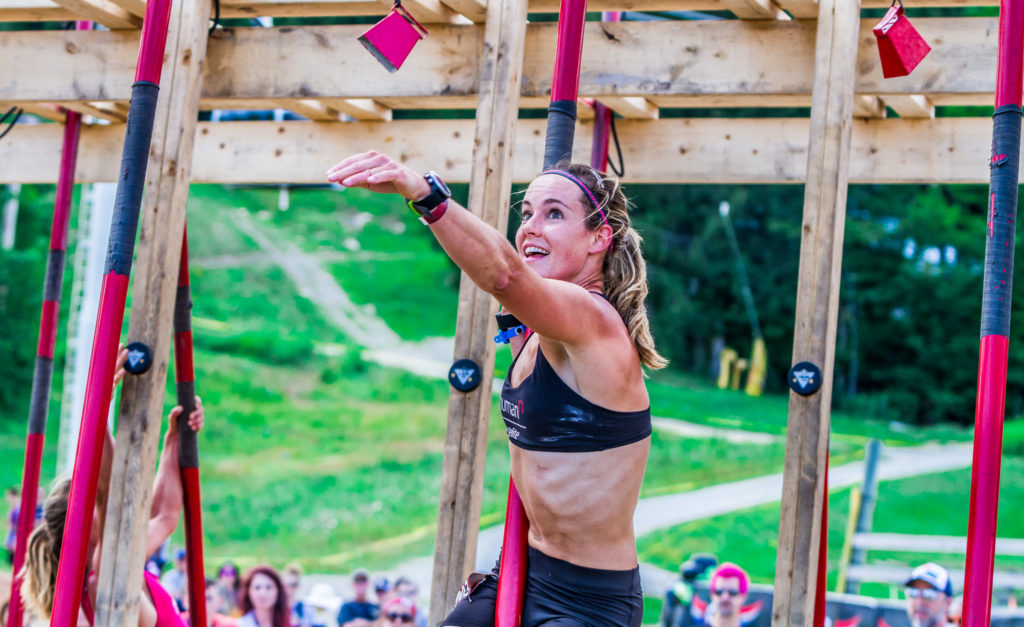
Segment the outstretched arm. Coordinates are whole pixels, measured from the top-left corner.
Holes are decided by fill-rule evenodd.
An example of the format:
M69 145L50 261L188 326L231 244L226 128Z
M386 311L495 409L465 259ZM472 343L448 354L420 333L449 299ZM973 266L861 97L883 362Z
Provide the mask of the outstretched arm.
M179 439L177 429L177 420L183 409L179 405L170 411L168 428L164 440L164 444L155 478L150 516L147 531L146 555L151 555L172 534L178 523L183 504L183 492L179 464ZM200 398L196 396L196 408L189 416L188 427L197 432L201 429L204 419L204 412Z
M609 317L595 305L594 297L582 287L565 281L544 279L527 266L525 262L502 234L449 199L449 208L442 218L430 227L447 254L482 289L493 295L507 309L529 327L543 336L569 344L575 344L594 336L594 331L617 322L617 316ZM407 199L417 200L426 197L432 190L421 175L385 155L372 151L349 157L328 170L328 179L347 187L362 187L378 193L396 193Z

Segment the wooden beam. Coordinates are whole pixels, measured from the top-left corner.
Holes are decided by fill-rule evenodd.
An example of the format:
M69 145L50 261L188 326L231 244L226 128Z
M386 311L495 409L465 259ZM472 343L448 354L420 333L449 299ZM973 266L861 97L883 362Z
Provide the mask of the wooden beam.
M173 314L178 277L177 272L183 234L197 119L202 67L205 62L210 0L173 3L164 61L162 90L158 103L148 163L128 337L144 343L153 349L153 366L143 375L128 377L123 388L119 410L118 436L115 448L96 600L96 625L137 625L146 551L146 534L150 517L152 487L161 430Z
M61 104L67 109L97 118L113 122L126 122L126 115L110 106L103 106L105 103L79 102L65 102Z
M620 115L626 118L645 119L653 120L659 118L659 111L658 107L643 97L628 97L607 96L600 98L600 102L604 104Z
M475 23L483 23L486 19L487 0L441 0L445 5L455 12L459 13Z
M790 17L770 0L721 0L723 9L730 11L739 18L748 19L790 20Z
M199 123L193 162L193 180L202 183L322 183L323 173L337 156L382 147L416 170L437 169L448 182L469 182L473 132L473 120L402 120L389 123L239 122ZM620 120L616 123L628 168L626 183L802 183L806 176L809 123L808 119L702 119ZM987 183L992 119L988 118L944 118L916 120L894 118L853 121L850 181L857 183ZM62 137L58 125L20 125L0 142L0 183L56 183ZM119 153L125 126L116 124L83 127L76 181L89 182L116 180L118 163L110 155ZM544 120L519 119L512 180L526 183L537 174L536 155L543 153ZM577 129L576 161L588 159L590 126L582 123ZM443 163L437 162L437 153L446 155Z
M339 16L361 16L384 15L390 7L376 0L223 0L222 17L252 17L256 16L291 17ZM588 9L592 11L616 10L651 11L692 10L697 11L724 10L737 0L589 0ZM0 21L42 21L74 19L74 15L49 0L0 0ZM774 4L798 19L817 19L817 0L773 0ZM440 0L445 5L475 22L482 22L486 3L481 0ZM998 6L998 0L914 0L914 7L943 7ZM530 4L530 12L558 12L560 0L533 0ZM887 0L865 0L864 8L886 8L892 3ZM132 13L136 12L123 3L130 0L112 0Z
M458 14L451 9L439 0L403 0L403 5L410 13L414 18L423 23L451 23ZM394 0L378 0L383 6L384 13L389 12L394 4Z
M321 101L306 99L293 100L277 102L277 107L288 109L293 112L314 121L338 121L343 118L339 113Z
M586 28L580 86L581 97L640 96L663 108L665 99L707 101L733 99L769 103L772 99L810 101L813 68L814 22L790 21L721 20L707 21L590 23ZM208 67L203 80L203 98L223 101L268 98L371 98L377 101L426 98L471 102L478 92L479 69L475 63L482 41L482 26L436 25L392 79L356 41L364 26L346 25L224 29L211 41ZM6 32L0 42L0 58L5 59L4 80L0 82L0 101L128 100L138 39L107 31ZM925 94L935 105L991 103L995 83L991 65L996 52L997 21L991 18L919 18L914 23L928 41L941 42L909 77L883 79L871 27L876 20L862 20L857 58L857 93L883 96L887 94ZM541 102L550 92L556 31L553 24L537 23L528 25L522 96Z
M495 350L492 340L497 304L493 297L479 288L463 273L461 277L454 354L454 360L469 358L481 366L484 378L475 390L465 393L452 389L450 393L430 603L430 624L439 624L454 604L462 582L474 568L481 508ZM488 3L486 26L480 61L481 86L474 131L468 207L479 217L502 233L506 232L512 178L513 148L517 134L517 111L525 43L527 0L493 0ZM438 155L436 148L427 144L420 147Z
M792 364L807 361L820 367L823 382L819 390L807 396L790 393L772 618L773 627L800 627L814 623L819 561L828 557L820 554L828 454L833 371L847 191L851 146L860 5L860 0L820 0L803 216Z
M885 118L887 113L885 105L879 97L870 95L856 95L854 101L854 110L853 114L855 118Z
M146 0L110 0L111 3L119 7L125 11L140 18L145 17L146 4Z
M371 99L324 99L320 102L339 112L347 115L357 120L376 121L392 121L392 110Z
M926 118L931 119L935 117L935 107L926 96L919 94L913 94L909 95L887 95L883 98L885 105L890 107L902 118Z
M56 4L62 7L82 19L91 20L111 29L135 29L140 27L142 22L140 17L129 12L109 0L54 0Z
M794 19L817 19L818 13L818 0L774 0L775 4L787 11Z
M0 22L12 22L61 21L68 21L78 19L75 14L50 0L0 0Z
M44 119L62 123L65 121L66 117L64 110L59 107L45 103L14 103L0 102L0 112L5 112L13 106L17 106L22 108L26 114L31 114Z

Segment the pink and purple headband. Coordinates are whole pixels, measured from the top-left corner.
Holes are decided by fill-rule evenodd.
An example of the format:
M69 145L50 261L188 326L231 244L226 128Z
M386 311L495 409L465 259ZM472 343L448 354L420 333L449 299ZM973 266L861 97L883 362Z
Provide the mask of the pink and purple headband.
M582 180L567 171L558 169L550 169L542 172L541 174L555 174L564 177L572 182L581 189L589 200L593 207L600 215L604 224L609 225L608 221L604 213L601 209L595 197L591 191Z

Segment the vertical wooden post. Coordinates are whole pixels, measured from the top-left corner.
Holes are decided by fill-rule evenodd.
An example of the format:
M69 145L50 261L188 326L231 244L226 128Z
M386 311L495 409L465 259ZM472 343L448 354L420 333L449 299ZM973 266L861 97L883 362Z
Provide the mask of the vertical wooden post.
M482 496L488 420L492 396L491 387L495 352L492 337L496 304L492 297L478 288L463 273L460 286L455 358L469 358L481 365L483 376L482 384L469 394L451 390L446 436L429 617L430 624L439 624L453 605L462 581L474 565ZM469 209L504 234L507 228L512 169L512 152L516 129L526 28L527 0L488 2L469 194Z
M138 616L153 477L158 450L171 336L171 329L186 208L203 65L205 59L210 0L184 0L173 4L163 74L166 78L158 106L148 169L128 339L145 343L153 350L153 365L145 375L127 377L122 392L107 514L102 545L96 612L96 625L135 625Z
M827 558L819 552L830 421L830 411L851 136L854 84L860 16L860 0L819 0L809 147L794 339L793 362L809 361L820 367L824 382L819 391L804 397L791 392L790 399L772 623L773 627L809 625L813 619L819 559Z

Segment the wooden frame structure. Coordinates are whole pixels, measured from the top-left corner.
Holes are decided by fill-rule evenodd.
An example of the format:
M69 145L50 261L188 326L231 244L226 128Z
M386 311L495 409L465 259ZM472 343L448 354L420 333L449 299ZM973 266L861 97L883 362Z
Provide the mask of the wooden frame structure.
M987 117L936 117L936 106L992 106L997 19L976 17L914 19L935 50L910 77L883 81L869 20L857 8L887 8L888 0L594 0L590 10L731 11L736 20L588 23L584 40L580 97L597 98L625 118L617 126L630 171L624 182L806 183L794 358L819 363L826 380L821 393L809 398L791 395L773 625L804 625L813 614L824 486L846 190L848 182L987 182L991 120ZM177 262L188 182L257 183L322 183L324 170L337 156L375 147L395 155L416 170L436 169L449 181L470 181L471 207L501 230L507 223L507 200L512 182L530 180L542 163L544 122L510 115L518 108L544 108L550 88L556 27L549 23L524 23L525 12L557 12L557 0L404 0L404 4L431 29L398 74L388 76L355 41L365 26L300 26L224 29L205 35L209 0L181 0L165 65L178 68L161 97L160 129L151 158L134 301L146 309L133 314L129 338L156 346L154 369L125 387L120 423L143 448L131 452L118 448L111 488L124 512L108 518L98 611L103 624L131 624L142 566L138 515L149 505L145 477L152 473L158 425L146 421L163 390ZM109 121L82 129L78 182L113 180L121 140L144 0L0 0L0 21L94 19L112 31L0 31L0 102L60 122L61 106ZM439 622L473 561L483 478L480 430L488 419L488 396L451 392L430 621ZM20 125L0 143L0 183L55 182L60 149L58 124ZM220 0L222 17L384 15L391 0ZM462 277L455 356L492 364L491 319L495 302ZM195 123L200 109L272 107L294 110L310 121ZM679 116L680 108L796 108L792 117L694 118ZM395 120L395 110L475 109L476 120ZM907 0L908 7L996 6L996 0ZM578 138L576 160L587 162L588 140ZM577 132L589 135L589 123L581 119Z

